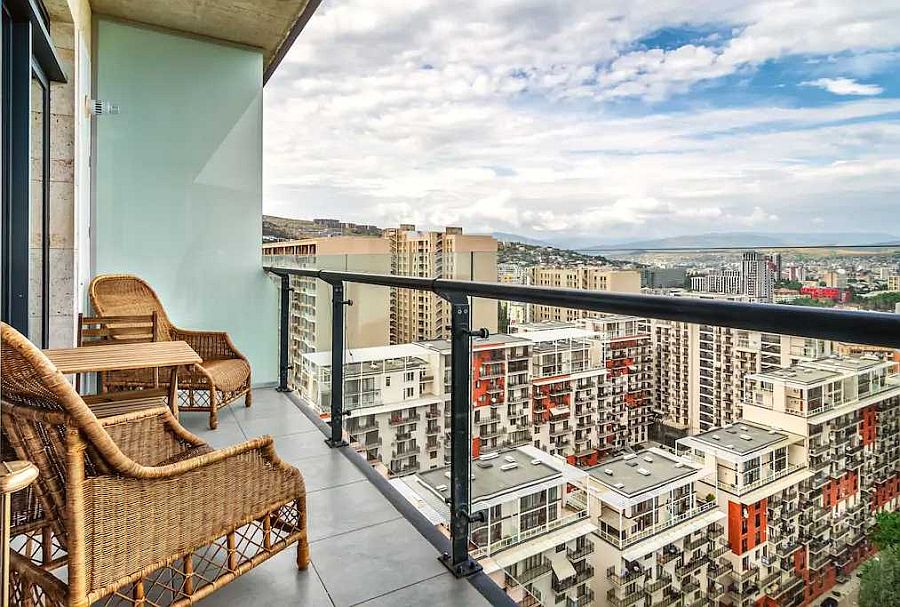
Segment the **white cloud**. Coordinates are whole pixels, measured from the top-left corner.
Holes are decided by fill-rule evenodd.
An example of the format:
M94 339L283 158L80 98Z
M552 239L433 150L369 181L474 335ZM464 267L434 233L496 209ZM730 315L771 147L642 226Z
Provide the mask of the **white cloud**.
M876 0L859 6L841 0L690 3L673 0L604 2L505 0L451 4L430 0L397 3L347 0L321 6L266 89L266 211L299 217L330 216L385 225L408 221L425 226L463 224L467 229L576 234L598 239L777 225L801 231L810 217L822 217L825 227L848 229L877 222L900 231L899 218L889 211L900 195L900 123L890 117L900 110L900 99L858 98L820 107L793 107L773 99L738 108L717 107L695 94L679 112L654 104L726 75L752 72L754 66L789 55L821 57L808 78L835 79L829 69L848 69L847 53L866 55L865 69L891 61L889 49L900 46L900 5ZM709 28L712 23L721 33L668 49L648 49L637 41L665 26ZM848 205L872 209L847 216Z
M802 82L801 85L821 88L835 95L870 96L878 95L883 92L883 88L877 85L859 83L852 79L840 77L842 78L820 78L816 80Z

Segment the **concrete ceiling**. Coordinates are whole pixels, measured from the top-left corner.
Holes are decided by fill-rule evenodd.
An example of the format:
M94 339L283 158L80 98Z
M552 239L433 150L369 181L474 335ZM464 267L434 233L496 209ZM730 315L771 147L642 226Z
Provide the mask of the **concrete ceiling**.
M196 35L259 48L263 51L267 78L313 13L321 0L90 0L91 7L95 15L104 15Z

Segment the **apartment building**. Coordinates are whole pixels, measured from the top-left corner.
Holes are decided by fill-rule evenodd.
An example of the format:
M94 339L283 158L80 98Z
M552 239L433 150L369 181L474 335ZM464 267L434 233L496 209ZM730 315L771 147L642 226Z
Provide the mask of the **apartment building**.
M445 396L434 389L435 379L426 350L414 344L397 345L347 350L344 368L344 410L347 415L345 429L353 446L385 474L391 477L445 465ZM331 352L304 353L300 358L299 379L295 384L301 394L326 420L330 411Z
M583 319L578 322L580 326L594 333L592 340L599 343L600 366L606 370L605 385L607 399L612 403L623 402L628 436L626 441L628 445L642 444L648 440L651 428L658 418L658 414L653 405L652 391L653 359L649 320L631 316L617 315L603 315L596 318Z
M738 606L757 604L769 587L781 600L786 593L781 588L794 588L800 579L794 573L793 555L799 546L799 513L797 484L811 476L806 467L804 439L799 435L741 419L732 424L680 440L678 445L715 474L701 482L709 493L717 495L718 508L727 518L727 551L722 560L727 563L728 573L723 580L726 592L720 600L722 604Z
M529 284L536 286L625 293L640 293L641 285L641 275L640 271L617 270L599 266L563 267L536 266L529 269ZM528 317L532 322L555 321L569 322L596 315L591 312L554 306L530 304Z
M742 280L742 293L747 295L759 301L770 302L773 294L776 277L776 271L780 271L781 262L779 255L777 260L772 256L753 251L747 251L742 254L741 268Z
M697 292L706 293L744 295L753 301L766 302L772 302L776 278L776 274L780 272L780 256L775 257L752 251L747 251L742 254L740 269L721 269L709 270L705 274L691 277L691 289Z
M264 263L269 262L285 267L309 268L390 273L390 246L382 238L361 236L335 236L327 237L266 243L262 245ZM331 310L332 306L331 287L318 279L290 276L293 293L291 300L290 347L292 360L297 361L303 353L331 349ZM348 306L345 311L345 338L350 348L364 348L389 344L389 290L381 287L351 283L346 286L345 297L356 304ZM298 370L296 364L293 373L296 381Z
M685 268L675 267L647 267L640 270L641 278L641 287L647 289L663 289L682 288L685 286L686 272Z
M474 339L471 376L472 380L471 402L472 408L472 457L478 457L481 453L530 443L532 438L530 402L531 394L531 342L518 336L496 334L486 338ZM434 340L415 344L425 352L425 356L434 371L434 383L425 387L444 397L446 424L449 433L450 421L450 401L451 345L447 340ZM449 434L445 440L449 445Z
M447 227L443 232L431 231L417 231L414 225L405 224L383 231L383 237L390 247L390 273L396 275L496 282L498 278L497 263L497 242L491 235L467 235L458 227ZM404 289L392 289L390 293L390 339L393 344L449 338L450 305L434 293ZM495 333L498 325L498 303L494 300L474 299L472 305L472 327L485 327Z
M604 604L594 600L595 569L591 562L595 546L592 537L597 528L588 515L584 481L576 481L585 474L539 450L527 446L518 448L484 453L473 462L471 487L471 512L484 520L471 524L470 536L474 549L470 552L482 565L485 571L520 605L582 607ZM396 480L392 483L435 524L446 530L449 524L449 512L445 501L449 496L449 469L443 468Z
M647 440L656 415L651 402L649 334L646 320L624 316L584 319L582 328L568 323L546 323L519 326L515 334L497 334L473 340L471 409L472 413L472 455L529 444L578 466L593 466L605 455ZM344 408L352 413L346 429L359 450L393 476L443 464L449 442L450 412L450 343L443 339L349 350L345 362ZM302 354L296 373L299 393L325 416L330 410L330 351ZM410 435L401 447L397 434ZM406 418L419 417L406 427ZM427 417L428 423L417 423Z
M349 415L345 428L354 447L366 456L368 461L390 476L404 475L445 465L450 425L450 343L444 340L348 350L344 367L344 409ZM515 336L496 335L473 341L472 396L473 454L530 443L532 439L531 416L531 341ZM330 387L331 352L303 354L296 385L302 397L313 405L322 416L329 416L331 401Z
M698 292L707 293L732 294L739 294L743 293L742 275L741 271L730 269L709 270L706 274L691 277L691 289Z
M722 579L728 567L722 557L728 549L725 543L723 522L726 515L717 509L715 498L698 489L700 481L712 475L710 469L686 461L660 449L651 448L609 459L588 470L588 495L591 520L598 528L596 534L601 545L594 551L592 561L599 574L595 580L595 593L611 607L687 605L715 605L725 593Z
M900 291L900 274L893 274L887 277L887 290L892 291Z
M900 386L892 363L868 356L846 358L833 356L753 375L743 418L733 424L680 440L678 445L716 472L711 489L718 492L720 508L727 516L731 570L724 605L806 605L846 579L873 550L866 533L873 527L875 513L900 507Z
M748 387L746 378L748 374L789 366L795 362L814 359L830 353L833 345L826 341L689 323L654 320L650 322L653 353L653 390L656 405L662 413L665 429L671 434L686 433L694 434L730 423L739 418Z

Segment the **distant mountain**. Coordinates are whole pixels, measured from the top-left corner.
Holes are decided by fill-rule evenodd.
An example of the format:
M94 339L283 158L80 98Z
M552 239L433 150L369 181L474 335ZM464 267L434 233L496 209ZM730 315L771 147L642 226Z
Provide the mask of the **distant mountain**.
M635 249L745 247L767 247L862 245L889 245L898 243L898 237L890 234L859 232L837 233L765 233L743 232L724 232L622 242L613 244L585 247L585 250L612 250Z
M494 232L492 235L497 241L507 243L516 242L536 246L552 246L549 242L521 235L501 232Z

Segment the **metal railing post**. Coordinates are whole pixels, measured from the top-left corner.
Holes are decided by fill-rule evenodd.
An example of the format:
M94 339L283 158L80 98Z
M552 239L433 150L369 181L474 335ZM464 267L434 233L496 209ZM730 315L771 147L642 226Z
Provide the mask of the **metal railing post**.
M331 437L325 441L332 448L342 447L348 444L343 438L343 394L344 382L343 378L344 350L344 309L346 305L352 305L351 301L344 299L344 282L340 281L330 282L332 289L332 310L331 345L332 349L331 364L331 397L330 414Z
M291 290L290 283L290 275L286 274L281 274L280 303L280 334L279 338L280 342L279 365L279 385L276 391L283 392L287 392L291 391L289 384L289 372L290 368L289 353L289 343L290 301Z
M451 552L439 558L456 577L465 577L481 570L481 566L468 553L469 524L474 520L470 512L471 438L470 414L472 332L470 326L470 303L465 295L458 294L440 295L451 304L451 416L450 497L449 501L450 513Z

